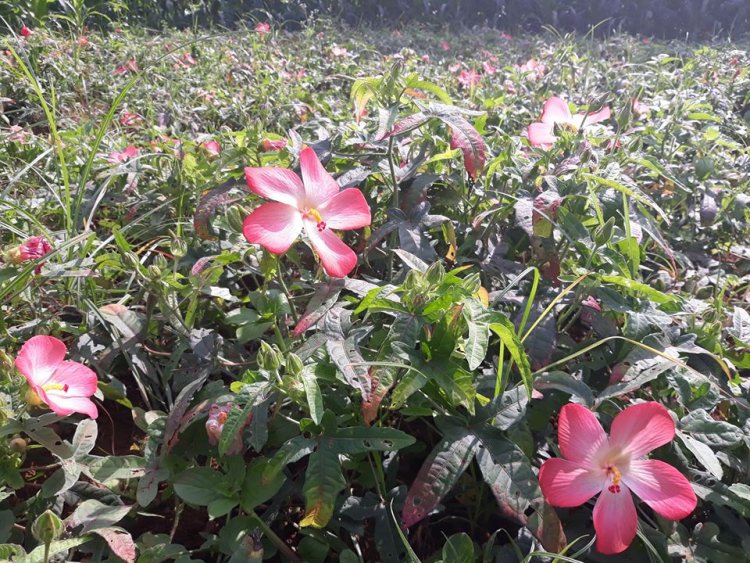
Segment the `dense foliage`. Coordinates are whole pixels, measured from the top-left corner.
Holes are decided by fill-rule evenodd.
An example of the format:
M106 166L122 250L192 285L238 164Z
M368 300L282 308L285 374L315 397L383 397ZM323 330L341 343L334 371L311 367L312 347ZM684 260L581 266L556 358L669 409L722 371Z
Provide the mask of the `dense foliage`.
M165 25L182 27L215 25L232 28L243 22L259 18L269 18L289 26L320 16L331 16L350 24L381 25L401 25L407 22L429 23L457 28L471 28L481 25L513 31L521 29L539 31L545 26L552 26L562 31L576 30L585 33L595 26L600 34L618 31L673 38L742 34L750 30L750 4L743 0L410 0L169 0L159 2L149 0L0 0L0 14L14 22L23 17L46 15L49 11L70 14L83 9L95 10L112 17L122 17L136 24L160 28Z
M745 561L750 553L749 417L750 323L750 73L747 52L727 43L708 46L650 42L619 35L602 42L560 36L514 38L488 29L456 37L409 27L389 32L344 29L320 23L295 34L266 27L208 37L118 30L105 34L54 35L33 26L8 41L0 57L0 244L4 250L0 278L0 560L45 561L47 552L98 562L114 554L127 561L437 561L531 561L551 552L586 561ZM592 501L561 505L539 474L575 457L571 443L605 452L608 492L630 499L625 462L588 436L621 436L617 424L643 407L659 425L652 438L636 433L621 441L691 482L671 521L648 494L636 489L638 535L622 556L604 555L592 532ZM357 255L349 277L333 278L313 229L279 255L264 250L285 245L248 228L248 217L262 206L285 201L323 232L327 199L309 209L299 189L328 182L325 172L309 183L310 167L318 157L341 189L356 189L369 207L372 220L329 225ZM571 439L569 418L581 411L595 422ZM533 123L544 137L526 136Z

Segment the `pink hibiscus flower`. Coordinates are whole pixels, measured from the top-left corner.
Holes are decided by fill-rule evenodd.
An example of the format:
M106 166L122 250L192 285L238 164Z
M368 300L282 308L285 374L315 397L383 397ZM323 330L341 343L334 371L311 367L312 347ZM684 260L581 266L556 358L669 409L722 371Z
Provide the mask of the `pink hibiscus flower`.
M543 77L546 71L546 66L544 63L532 58L522 65L514 65L514 69L522 73L527 74L527 77L533 80L539 79Z
M119 66L115 69L114 74L118 75L122 75L130 72L137 73L139 69L136 59L130 59L124 64Z
M19 246L19 256L22 261L30 261L39 259L51 252L52 248L51 244L42 236L32 236Z
M610 109L606 106L596 113L580 113L572 115L566 102L558 97L551 97L545 102L540 122L532 123L528 128L528 137L532 145L536 147L549 148L556 142L557 138L554 134L554 128L555 124L563 127L567 127L577 131L585 126L600 122L610 118Z
M254 193L274 201L260 205L244 220L243 233L250 243L259 244L274 254L282 254L288 250L303 229L320 258L323 268L328 275L334 277L344 277L353 270L357 262L357 255L331 229L350 230L371 225L370 209L362 193L357 188L350 188L340 191L337 182L323 167L313 149L307 147L300 154L300 164L302 180L290 170L272 167L245 167L245 174L248 187Z
M265 22L258 22L255 27L254 30L258 33L263 35L267 34L271 32L271 26L269 23Z
M20 30L20 35L25 38L31 36L32 32L30 28L29 28L25 25L23 25Z
M626 550L635 537L638 520L631 490L662 517L672 520L685 519L695 508L698 500L688 480L673 467L662 461L645 458L646 454L672 440L675 434L675 425L667 409L656 401L631 406L619 413L613 421L609 438L591 410L577 404L567 404L560 411L558 437L562 458L549 459L540 467L539 480L543 495L550 505L560 507L575 507L583 504L600 492L593 511L594 527L597 535L596 549L603 554L615 554Z
M138 148L133 145L128 145L124 150L120 151L115 151L111 152L108 158L108 162L113 163L117 163L126 161L134 158L138 156L139 152Z
M458 77L458 81L462 86L466 88L470 88L474 87L480 83L482 75L473 69L469 70L465 70L460 73Z
M67 349L64 343L55 337L38 335L31 338L23 345L14 365L27 381L33 394L32 401L46 403L57 415L66 416L78 412L95 419L98 415L97 406L89 399L97 390L97 376L91 369L80 363L71 361L64 361Z

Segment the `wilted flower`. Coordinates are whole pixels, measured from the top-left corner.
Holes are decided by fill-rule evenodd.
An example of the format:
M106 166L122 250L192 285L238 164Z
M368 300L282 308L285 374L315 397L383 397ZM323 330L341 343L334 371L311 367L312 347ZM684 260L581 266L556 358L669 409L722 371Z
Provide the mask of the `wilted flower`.
M32 30L25 25L22 25L21 29L20 30L20 35L25 38L31 36L32 34Z
M214 157L218 157L221 153L221 147L219 143L215 140L209 140L201 143L200 147L207 152L210 156Z
M90 42L87 36L80 36L77 41L77 42L80 47L84 47L89 46Z
M254 31L258 33L263 35L267 34L271 32L271 26L269 23L265 22L259 22L254 26Z
M650 111L650 107L646 104L640 101L636 98L633 98L631 101L633 113L639 116L647 115Z
M91 369L81 363L64 360L67 350L65 344L55 337L38 335L31 338L23 346L15 361L16 367L28 382L30 388L29 399L32 404L46 403L57 415L67 416L75 412L85 414L94 419L98 416L97 406L89 399L97 390L97 376Z
M543 494L549 504L560 507L575 507L583 504L600 492L593 511L594 527L597 535L596 549L603 554L621 553L630 545L636 534L638 520L631 490L658 514L670 520L679 520L689 515L696 507L697 500L689 481L676 469L664 462L645 458L648 453L672 440L675 434L675 425L667 409L657 402L648 402L627 407L615 417L608 437L592 412L583 406L571 403L564 406L559 414L558 437L562 458L553 458L544 462L539 471L539 482Z
M594 113L580 113L572 115L566 102L559 97L552 97L545 102L540 122L532 123L528 128L528 137L532 145L536 147L549 148L556 142L557 138L554 132L555 125L568 128L577 131L585 125L590 125L610 118L610 107L605 107Z
M122 126L131 127L139 124L144 120L141 116L135 113L126 110L121 113L119 121Z
M447 41L443 40L440 44L440 48L445 52L450 51L451 48L449 43Z
M284 149L287 144L287 141L283 139L277 140L272 140L268 138L264 138L260 143L260 147L263 152L267 152L276 151Z
M499 37L505 40L512 40L512 35L509 34L505 32L501 32Z
M294 242L303 228L320 258L323 268L329 276L344 277L354 269L358 257L331 229L350 230L368 226L371 221L370 209L361 191L351 187L340 192L337 182L323 167L313 149L307 147L300 154L300 164L302 180L290 170L275 167L245 168L246 183L252 192L274 201L260 205L244 220L243 233L250 243L259 244L274 254L284 254Z

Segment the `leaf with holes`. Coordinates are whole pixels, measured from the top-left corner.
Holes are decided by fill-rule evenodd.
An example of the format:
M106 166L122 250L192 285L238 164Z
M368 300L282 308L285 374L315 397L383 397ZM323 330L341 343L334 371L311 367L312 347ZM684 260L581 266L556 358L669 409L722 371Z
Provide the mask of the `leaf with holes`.
M303 488L303 494L305 498L305 515L300 523L300 527L324 528L333 516L337 496L346 486L346 481L342 473L336 451L326 446L324 441L320 446L310 457Z
M354 426L356 427L339 428L333 433L324 437L324 439L330 448L341 454L352 454L365 453L369 451L395 451L410 446L415 442L415 438L399 430L392 428Z
M438 504L441 500L452 488L471 462L479 445L479 441L475 435L467 429L451 425L446 430L443 440L437 444L423 464L415 480L408 491L403 510L402 517L403 525L408 528L425 518Z

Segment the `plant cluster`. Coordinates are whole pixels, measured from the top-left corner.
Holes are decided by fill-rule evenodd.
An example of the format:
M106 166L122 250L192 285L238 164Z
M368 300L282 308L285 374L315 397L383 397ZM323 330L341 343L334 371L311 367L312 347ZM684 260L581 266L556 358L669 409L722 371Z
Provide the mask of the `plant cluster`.
M614 560L744 561L748 558L750 390L745 377L750 367L750 59L733 45L660 44L621 35L599 42L573 36L513 37L488 30L458 37L412 27L389 32L345 29L323 22L291 34L263 21L252 29L206 37L118 29L103 36L73 25L64 36L30 25L7 41L0 55L0 247L0 559L47 562L53 559L151 561L446 561Z

